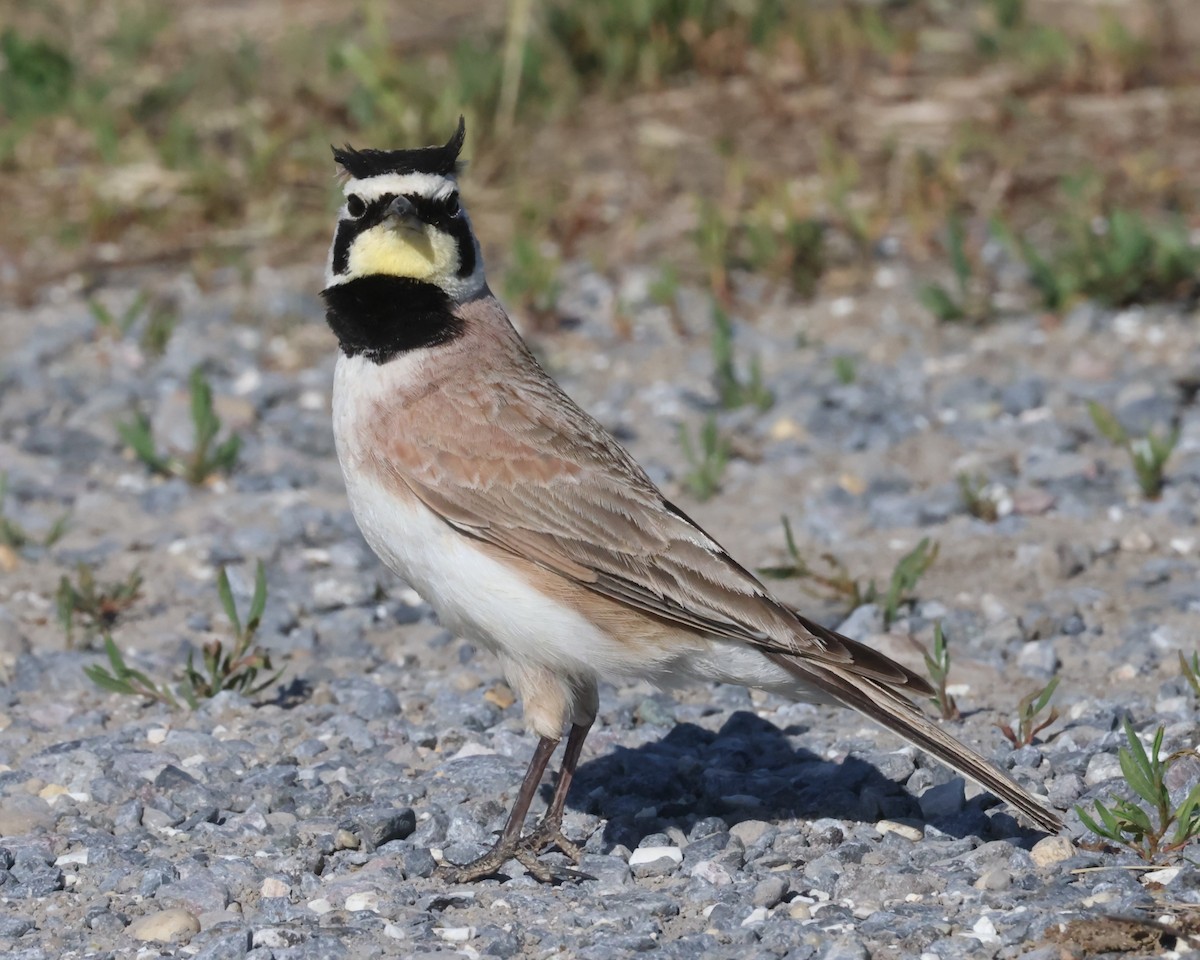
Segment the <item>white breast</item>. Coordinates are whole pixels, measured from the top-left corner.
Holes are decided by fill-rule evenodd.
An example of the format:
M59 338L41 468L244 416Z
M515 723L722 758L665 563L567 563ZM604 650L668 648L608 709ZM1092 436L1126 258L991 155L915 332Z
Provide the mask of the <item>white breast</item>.
M535 589L511 567L481 552L471 541L414 498L399 498L362 467L364 455L360 439L369 435L363 422L383 393L399 394L398 385L418 375L423 359L415 352L381 367L359 358L339 357L335 374L333 409L335 439L352 510L364 537L383 562L424 597L447 628L522 663L544 666L580 677L616 677L637 666L628 663L629 650L580 614Z
M336 444L354 517L370 546L390 569L412 586L437 612L444 626L520 664L547 668L561 675L612 680L633 675L665 685L687 678L733 682L815 700L826 699L814 690L799 689L795 678L751 648L734 641L716 640L707 643L693 636L673 651L620 641L578 612L537 590L512 567L481 551L470 538L458 532L413 496L403 497L388 489L363 465L368 452L362 445L371 434L367 422L381 399L402 397L406 387L421 381L428 354L419 350L380 366L359 358L338 357L333 394L333 415Z

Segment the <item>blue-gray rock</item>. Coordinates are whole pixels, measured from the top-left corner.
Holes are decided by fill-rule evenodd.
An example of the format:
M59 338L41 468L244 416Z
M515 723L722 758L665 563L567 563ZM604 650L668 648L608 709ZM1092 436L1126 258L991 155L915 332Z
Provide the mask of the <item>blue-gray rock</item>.
M25 917L17 916L0 916L0 939L13 940L20 938L26 933L36 928L33 920Z

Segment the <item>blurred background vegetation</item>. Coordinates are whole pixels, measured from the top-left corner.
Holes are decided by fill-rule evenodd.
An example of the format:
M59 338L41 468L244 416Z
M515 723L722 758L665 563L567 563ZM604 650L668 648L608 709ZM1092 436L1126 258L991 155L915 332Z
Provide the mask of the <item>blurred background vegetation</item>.
M442 142L462 112L468 123L466 194L501 288L527 316L552 325L560 263L581 258L603 272L630 261L660 266L659 296L669 300L678 282L701 284L726 305L750 277L798 300L860 287L885 260L901 258L924 278L920 300L941 321L980 323L1017 309L1059 314L1084 297L1112 305L1195 298L1200 170L1200 21L1190 0L548 0L333 3L329 0L226 0L170 5L157 0L6 0L0 40L0 297L28 304L64 278L94 289L123 268L155 266L191 272L202 286L224 268L323 264L337 192L329 143L390 147ZM1020 282L1003 284L996 265L1001 259L1020 268Z

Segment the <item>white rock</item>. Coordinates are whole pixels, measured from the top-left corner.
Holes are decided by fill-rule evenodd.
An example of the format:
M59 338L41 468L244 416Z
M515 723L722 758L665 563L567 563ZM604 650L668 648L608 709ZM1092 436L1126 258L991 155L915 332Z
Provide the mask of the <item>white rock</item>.
M55 859L55 866L62 866L74 864L85 865L88 863L88 856L89 852L87 848L81 848L81 849L64 854Z
M318 898L308 902L308 908L315 913L320 914L328 913L334 909L332 904L327 898Z
M496 751L490 748L477 743L467 742L449 759L454 760L477 756L495 755Z
M996 927L989 917L983 916L973 925L972 929L975 936L983 943L999 943L1000 939L998 935Z
M288 884L276 878L268 877L262 883L260 887L260 896L263 898L278 898L287 897L290 893L291 888Z
M265 928L259 930L255 930L252 936L252 944L254 948L265 947L269 949L277 949L295 946L302 939L302 935L293 930L285 928Z
M732 883L732 877L726 868L712 860L705 860L696 864L691 871L691 876L715 886L725 886Z
M885 819L878 821L875 825L875 829L881 834L893 833L914 842L922 839L924 835L922 830L915 826L891 820Z
M1143 882L1152 882L1164 885L1169 884L1181 871L1181 867L1170 867L1153 871L1142 874L1141 878Z
M465 926L461 927L439 928L434 931L439 937L448 942L457 943L462 943L470 940L474 938L476 932L474 927L470 926Z
M1089 760L1083 781L1089 786L1094 786L1114 778L1118 778L1122 776L1118 757L1108 754L1095 754Z
M1039 841L1030 849L1030 857L1038 867L1046 867L1066 860L1075 855L1076 849L1073 843L1067 838L1063 836L1050 836Z
M185 909L175 908L157 912L143 917L133 922L128 928L128 933L136 940L168 943L175 942L186 942L201 930L198 918Z
M764 907L755 907L741 923L742 927L750 926L756 924L764 922L768 916L768 910Z
M682 850L674 846L652 846L639 848L632 852L628 862L631 867L641 864L647 864L663 858L670 859L677 863L681 863L683 858Z
M346 898L345 905L346 910L352 912L367 911L374 912L378 912L378 895L373 891L366 891L352 894Z

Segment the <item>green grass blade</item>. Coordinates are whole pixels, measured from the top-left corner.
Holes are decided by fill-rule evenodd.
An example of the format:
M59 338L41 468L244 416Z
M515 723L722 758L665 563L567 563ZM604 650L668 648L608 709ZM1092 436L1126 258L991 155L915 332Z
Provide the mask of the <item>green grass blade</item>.
M1095 401L1088 401L1087 408L1093 423L1098 431L1103 436L1115 445L1125 445L1128 440L1128 435L1113 413Z
M267 598L267 585L264 565L260 559L256 565L255 585L254 592L245 631L247 637L253 637L259 626L264 612Z
M225 568L221 567L218 573L217 586L220 600L225 613L233 628L235 635L240 637L242 633L241 622L236 607Z

